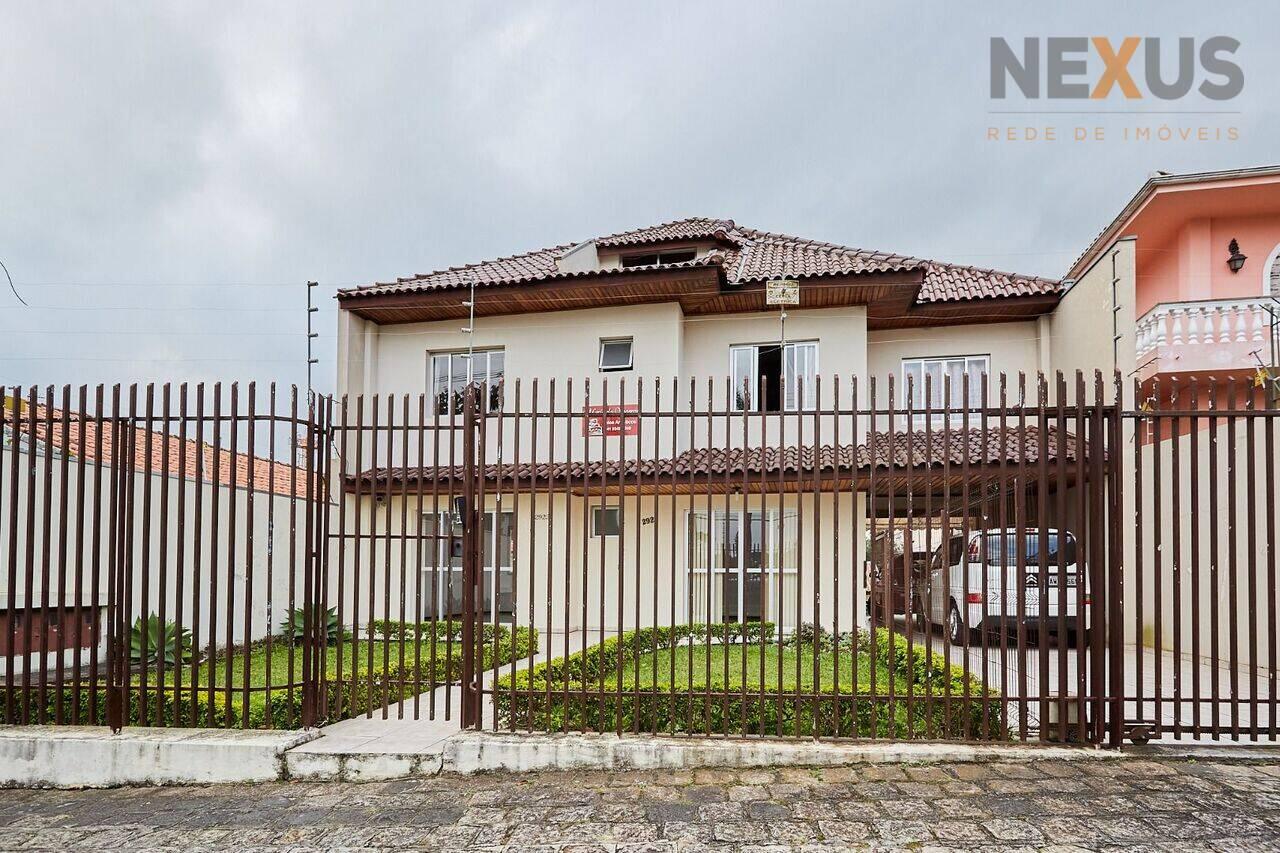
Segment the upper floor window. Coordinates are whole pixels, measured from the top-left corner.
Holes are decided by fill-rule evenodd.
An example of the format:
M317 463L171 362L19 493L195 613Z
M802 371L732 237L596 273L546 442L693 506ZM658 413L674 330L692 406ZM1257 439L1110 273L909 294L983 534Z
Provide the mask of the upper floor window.
M616 338L614 339L601 339L598 366L600 371L624 371L633 369L633 338Z
M487 407L492 410L500 408L501 392L500 385L504 372L504 349L476 349L469 357L467 351L438 353L430 355L432 391L437 414L461 413L464 390L469 382L487 383Z
M643 266L650 266L662 264L671 264L691 261L696 258L696 249L679 249L662 251L623 255L621 259L621 266L625 268Z
M935 417L942 417L948 407L963 416L963 409L982 407L983 376L989 374L990 358L987 354L933 358L904 359L900 397L904 409L909 405L920 415L924 415L927 407ZM968 400L964 396L964 378L968 376ZM947 377L950 381L950 397L947 396Z
M733 410L738 411L792 411L815 408L817 403L816 379L818 368L817 360L818 344L811 341L784 344L739 345L730 348L730 373L733 384Z

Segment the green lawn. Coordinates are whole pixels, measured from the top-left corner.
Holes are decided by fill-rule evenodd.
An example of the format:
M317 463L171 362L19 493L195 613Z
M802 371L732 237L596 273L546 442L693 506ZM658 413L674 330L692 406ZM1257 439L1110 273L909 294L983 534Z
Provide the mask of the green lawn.
M833 690L837 683L843 692L851 690L854 680L855 660L850 648L841 648L837 667L836 657L830 650L816 656L812 647L773 646L741 645L699 644L641 654L638 661L625 659L621 680L614 673L606 678L607 685L616 687L620 680L625 689L668 687L678 690L701 689L709 684L716 688L757 689L762 685L776 689L811 691L816 683L820 691ZM870 657L863 652L856 657L857 683L861 686L870 685ZM885 664L879 663L877 674L877 686L887 686L888 673ZM815 657L818 665L818 676L815 683L814 671Z
M686 625L640 629L495 681L494 701L499 724L513 729L736 733L818 736L848 735L900 738L1002 738L1007 734L987 722L998 717L999 700L981 682L922 647L908 648L905 638L882 630L858 634L858 654L853 655L851 636L841 638L838 659L832 638L792 640L782 647L759 640L771 636L772 626L747 623L725 632L723 626ZM903 699L909 694L953 701L916 702L910 710ZM877 675L874 693L870 682L873 658Z
M303 661L300 647L291 648L287 639L272 637L269 654L265 639L245 648L219 649L196 665L194 682L190 662L179 669L166 665L162 680L154 663L147 667L145 688L141 668L134 666L128 698L127 721L130 725L174 726L207 725L241 728L285 728L301 726ZM365 714L429 690L433 681L437 686L459 680L463 655L460 625L447 623L408 624L380 621L373 624L374 639L349 637L325 649L325 676L318 685L327 713L320 723ZM528 656L538 645L536 629L485 625L482 651L485 668ZM60 692L50 688L33 701L44 701L48 714L61 705L67 715L85 723L105 724L108 703L105 687L94 692L67 686ZM19 694L13 701L32 702L34 697ZM434 659L432 655L432 633L436 634Z

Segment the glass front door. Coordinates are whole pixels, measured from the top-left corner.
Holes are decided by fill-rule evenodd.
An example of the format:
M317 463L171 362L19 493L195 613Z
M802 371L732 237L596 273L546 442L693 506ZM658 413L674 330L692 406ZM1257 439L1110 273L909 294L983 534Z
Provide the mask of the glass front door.
M452 516L447 512L423 515L424 537L424 561L422 582L424 605L423 618L448 618L463 615L462 566L463 544L461 524L452 524ZM477 609L484 617L492 619L495 610L500 620L514 613L514 594L512 569L514 513L507 511L487 511L484 516L482 539L482 556L483 570L481 595L476 603Z
M687 595L687 619L691 622L743 622L767 620L789 625L795 621L794 613L797 561L795 511L720 511L693 511L688 514Z

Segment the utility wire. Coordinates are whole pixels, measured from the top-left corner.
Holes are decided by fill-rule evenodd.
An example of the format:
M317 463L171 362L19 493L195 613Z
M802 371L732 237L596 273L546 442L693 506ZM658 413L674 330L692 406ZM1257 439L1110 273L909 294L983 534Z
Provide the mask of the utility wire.
M23 306L30 307L25 301L18 291L9 272L4 264L2 260L0 260L0 269L2 269L8 281L10 288L14 295Z

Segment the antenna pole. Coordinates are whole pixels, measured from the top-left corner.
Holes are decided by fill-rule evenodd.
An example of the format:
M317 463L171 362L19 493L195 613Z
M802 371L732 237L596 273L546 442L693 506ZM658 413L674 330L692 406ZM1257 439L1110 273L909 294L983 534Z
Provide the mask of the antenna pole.
M318 282L310 281L306 282L307 302L307 401L311 401L313 397L313 366L319 362L314 355L314 342L318 335L313 326L313 319L319 308L313 304L312 291L318 287Z
M472 277L469 288L469 299L462 304L469 309L468 326L460 330L468 334L468 348L467 352L468 374L467 380L469 386L474 380L473 368L475 315L475 281Z

